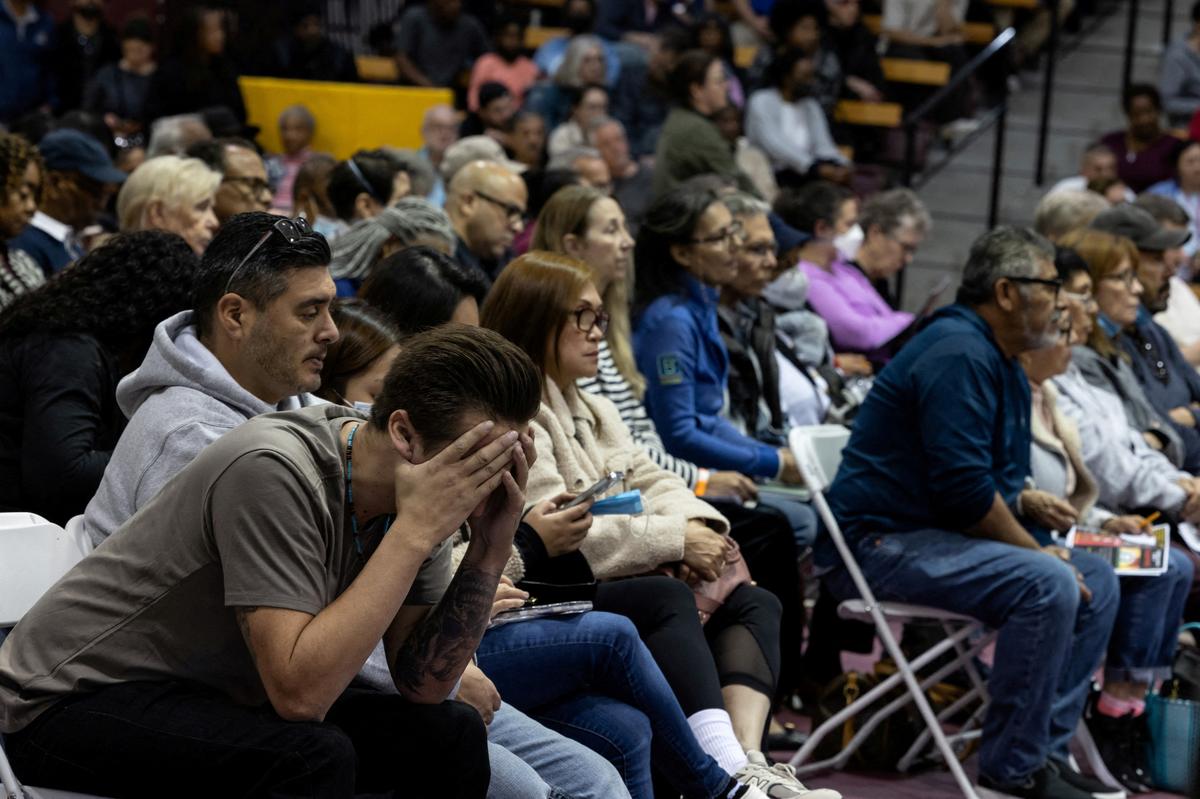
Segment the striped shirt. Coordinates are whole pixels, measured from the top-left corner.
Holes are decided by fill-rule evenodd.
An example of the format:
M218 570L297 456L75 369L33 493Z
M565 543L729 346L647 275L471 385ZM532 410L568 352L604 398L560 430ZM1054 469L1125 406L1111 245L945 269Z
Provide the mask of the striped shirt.
M696 464L672 456L668 454L651 418L626 379L617 368L606 340L601 340L599 350L597 378L580 379L577 384L580 389L605 397L615 404L635 443L644 449L651 459L661 467L679 475L694 491L700 469Z

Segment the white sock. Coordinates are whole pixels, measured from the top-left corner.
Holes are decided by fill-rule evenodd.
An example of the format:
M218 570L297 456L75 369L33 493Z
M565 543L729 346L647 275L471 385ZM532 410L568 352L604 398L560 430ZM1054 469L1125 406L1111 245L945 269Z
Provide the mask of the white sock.
M726 710L713 708L700 711L688 717L687 721L698 741L702 750L714 758L723 769L732 776L749 761L734 733L730 717Z

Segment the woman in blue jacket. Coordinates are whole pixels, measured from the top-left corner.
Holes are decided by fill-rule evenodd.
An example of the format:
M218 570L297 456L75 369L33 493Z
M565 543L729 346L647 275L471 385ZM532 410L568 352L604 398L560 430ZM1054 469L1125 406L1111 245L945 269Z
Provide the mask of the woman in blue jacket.
M797 485L803 481L790 450L762 443L744 434L720 414L725 404L729 370L728 355L718 329L717 306L719 287L733 279L737 271L735 252L741 233L729 210L713 192L681 186L664 194L649 207L636 244L635 318L634 346L638 370L647 378L645 405L670 453L714 470L728 470ZM788 513L800 545L810 544L815 530L811 510L794 502L783 502L779 508Z

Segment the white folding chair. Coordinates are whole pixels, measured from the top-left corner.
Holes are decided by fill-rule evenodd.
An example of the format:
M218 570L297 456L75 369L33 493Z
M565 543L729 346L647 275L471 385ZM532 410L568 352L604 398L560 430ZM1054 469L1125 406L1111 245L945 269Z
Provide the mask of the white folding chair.
M841 603L838 614L843 618L870 620L897 670L819 726L790 761L801 775L832 768L842 769L862 743L887 717L914 703L927 728L912 744L898 763L900 770L907 770L927 747L930 740L951 771L965 799L978 799L974 786L966 775L953 746L978 737L978 726L986 709L987 692L973 659L995 636L973 618L930 607L877 601L844 538L824 496L848 435L836 436L829 432L795 427L788 438L815 507L861 597ZM928 619L941 624L948 637L911 661L902 652L888 623ZM903 683L904 693L881 707L855 734L836 756L817 762L807 762L825 737ZM947 676L961 670L967 674L972 686L964 695L936 715L929 703L925 691ZM942 722L964 711L974 701L978 706L956 734L946 735ZM921 680L917 677L919 670L953 650L952 660Z
M91 541L83 533L79 516L69 522L66 530L32 513L13 512L0 515L0 628L15 625L20 619L49 588L92 549ZM100 799L87 795L62 791L22 786L15 775L0 745L0 779L6 799Z

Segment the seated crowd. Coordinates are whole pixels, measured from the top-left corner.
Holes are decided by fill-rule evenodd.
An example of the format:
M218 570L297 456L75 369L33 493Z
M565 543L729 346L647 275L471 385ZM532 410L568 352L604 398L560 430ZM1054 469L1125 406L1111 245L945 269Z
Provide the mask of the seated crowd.
M192 6L160 67L148 24L134 19L117 35L96 0L79 0L56 28L33 3L0 4L0 65L22 78L0 90L0 316L0 512L33 514L78 531L91 550L0 638L0 734L17 776L33 785L114 797L154 795L357 796L619 799L839 799L835 789L806 786L771 754L801 745L780 711L813 712L848 647L836 605L858 591L807 497L789 431L821 424L850 430L827 500L877 597L969 615L997 631L978 755L979 794L1047 799L1116 799L1150 790L1145 697L1171 676L1181 623L1200 619L1200 558L1183 534L1200 522L1200 307L1196 286L1200 146L1164 130L1159 91L1134 84L1123 96L1129 126L1085 150L1081 170L1043 198L1031 228L996 227L974 241L950 305L904 310L895 280L937 228L915 192L862 177L828 115L841 98L880 102L889 90L856 2L735 2L735 24L695 3L670 5L568 0L561 13L569 33L526 52L524 19L502 10L482 22L453 0L411 6L371 46L390 53L407 84L460 88L462 111L440 104L423 114L420 149L361 148L341 160L312 149L320 120L300 104L279 115L280 152L263 157L237 86L239 70L306 79L357 79L353 58L313 3L296 3L276 25L285 34L251 58L227 38L229 12ZM885 3L886 51L963 62L965 3ZM1108 561L1067 547L1070 529L1137 535L1154 516L1173 529L1162 575L1119 578ZM1077 772L1067 747L1083 719L1119 787ZM970 117L979 88L969 83L943 122ZM759 46L749 69L734 64L734 44ZM37 31L61 59L75 58L73 71L42 57Z

